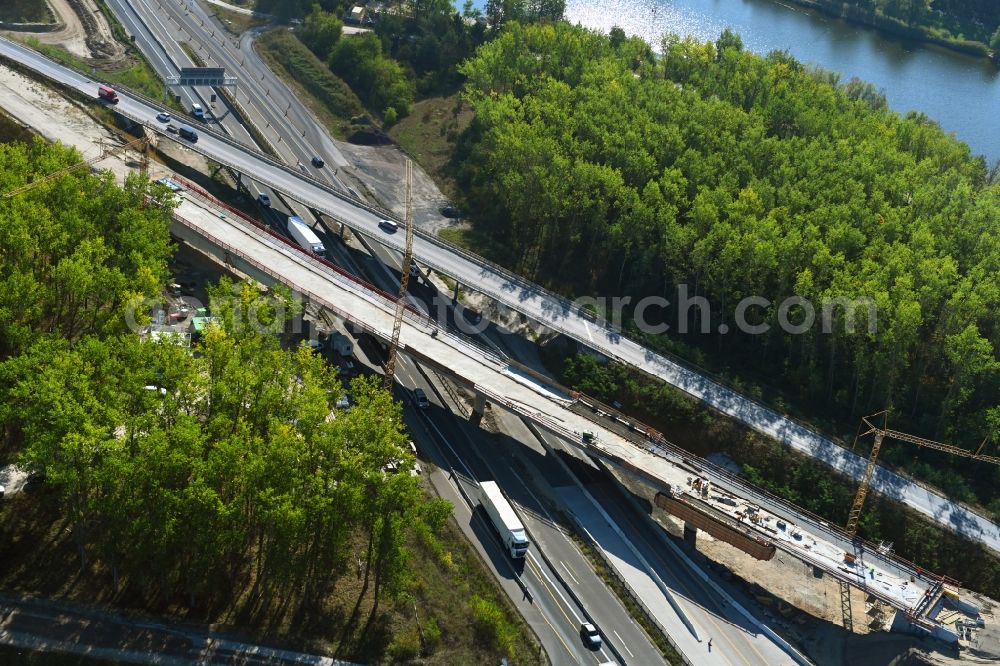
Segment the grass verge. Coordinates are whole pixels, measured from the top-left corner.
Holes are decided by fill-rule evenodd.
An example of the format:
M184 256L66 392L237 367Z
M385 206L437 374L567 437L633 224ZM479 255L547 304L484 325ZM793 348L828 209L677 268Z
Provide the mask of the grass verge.
M365 113L362 103L346 83L337 76L287 29L270 31L255 42L257 52L267 65L292 88L334 137L344 138L350 125L350 118Z
M101 69L98 77L113 85L119 85L142 94L176 110L183 110L174 103L172 96L168 94L165 86L145 60L139 57L131 56L120 66ZM61 64L92 77L93 66L83 59L58 46L44 44L33 38L29 38L24 42L29 46Z
M31 141L33 135L31 131L12 118L0 110L0 143L22 142L27 143Z
M215 15L223 26L231 33L238 36L247 30L256 27L269 24L267 20L257 17L237 12L212 4L206 4L205 7L209 12Z
M389 135L427 172L449 198L458 201L460 193L455 177L455 154L459 137L472 122L473 114L471 108L462 101L458 92L447 96L428 98L415 103L411 114L401 120L388 131Z
M16 23L52 23L55 19L50 10L47 3L40 0L4 0L0 5L0 21Z

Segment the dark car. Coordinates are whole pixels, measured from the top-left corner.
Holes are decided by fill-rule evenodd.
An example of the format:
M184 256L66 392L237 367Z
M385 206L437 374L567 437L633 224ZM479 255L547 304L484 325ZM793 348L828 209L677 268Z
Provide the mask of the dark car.
M314 156L311 160L312 165L316 168L320 168L324 167L325 163L323 159L318 156Z
M260 193L258 197L258 202L262 207L269 208L271 205L271 201L269 195L265 193Z
M171 123L166 126L166 130L171 133L177 133L178 129L176 125L175 125Z
M457 208L453 206L449 205L441 208L440 211L443 216L449 218L457 218L461 217L461 211Z
M391 233L395 233L398 229L399 225L394 221L386 219L381 219L379 222L379 226L385 231Z
M588 622L584 622L580 628L580 634L586 646L592 650L596 650L600 648L602 644L602 639L600 633L594 625Z
M427 398L426 394L423 389L419 388L415 388L413 393L414 397L414 401L417 407L421 409L425 409L429 408L430 404Z

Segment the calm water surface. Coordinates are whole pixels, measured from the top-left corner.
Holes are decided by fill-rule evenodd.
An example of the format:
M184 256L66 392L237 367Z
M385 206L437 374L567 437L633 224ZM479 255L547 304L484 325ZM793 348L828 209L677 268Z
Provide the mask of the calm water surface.
M985 155L989 161L1000 159L1000 70L986 59L974 58L932 46L908 42L772 0L567 0L566 15L569 20L605 32L616 25L658 47L660 37L667 32L693 35L702 40L715 40L726 26L740 33L746 48L764 55L773 49L786 50L798 60L842 73L842 82L858 76L882 90L894 110L903 113L913 110L924 112L971 147L973 153Z

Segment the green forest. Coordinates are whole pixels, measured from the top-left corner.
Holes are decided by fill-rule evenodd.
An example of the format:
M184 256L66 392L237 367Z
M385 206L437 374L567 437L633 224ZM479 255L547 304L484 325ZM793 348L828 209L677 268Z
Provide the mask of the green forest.
M853 433L861 415L889 408L894 427L975 449L986 437L995 451L1000 435L1000 330L996 314L1000 299L1000 189L997 172L922 114L897 115L869 85L803 66L781 51L762 57L744 51L738 36L726 31L715 44L668 36L662 43L663 56L655 59L648 46L614 29L609 37L562 23L509 27L460 68L467 79L464 95L476 114L457 159L474 226L507 265L567 295L663 296L674 302L678 284L712 304L709 332L699 333L698 308L689 310L691 333L644 337L646 342L712 368L736 368L739 373L782 388L791 401L836 421L839 433ZM818 323L799 336L780 331L776 304L795 294L818 304L825 299L868 297L877 305L877 332L870 333L865 325L846 327L845 308L834 308L829 334ZM766 335L742 334L732 325L736 303L750 294L767 297L773 305L755 310L754 322L771 324ZM971 472L975 500L992 501L1000 469L977 465ZM967 464L922 451L927 468L969 468ZM910 465L917 451L889 446L885 458ZM801 322L801 307L792 307L788 318ZM677 311L663 314L676 331Z
M474 8L471 1L466 3L462 12L458 12L450 0L424 0L410 4L405 12L377 6L366 6L369 31L342 38L345 15L355 3L338 0L306 3L283 2L273 10L289 17L304 16L301 27L294 33L332 73L347 83L369 111L390 125L409 114L415 98L452 93L464 81L458 66L473 55L478 46L499 34L508 22L558 21L563 16L564 0L492 0L486 4L485 14ZM270 5L260 2L262 10Z
M271 633L318 641L324 651L354 658L404 660L437 652L460 662L498 661L503 654L531 663L536 658L528 640L475 559L446 529L452 505L427 494L415 474L400 407L375 379L362 377L350 383L351 409L334 408L345 392L335 368L305 345L284 349L279 335L297 307L285 290L222 281L209 288L210 310L217 321L190 348L141 340L134 325L145 323L170 279L172 197L166 189L134 174L119 188L110 173L92 175L82 168L43 182L39 177L81 160L77 152L37 141L0 145L0 193L36 182L29 190L0 198L0 462L18 462L43 482L41 490L5 497L0 518L0 557L5 561L4 584L33 593L78 589L88 603L95 598L198 619L257 625L256 637ZM35 556L59 552L48 567L33 565Z
M798 3L827 13L871 26L906 37L927 40L978 55L986 55L992 51L995 58L1000 58L1000 11L993 0L793 0Z

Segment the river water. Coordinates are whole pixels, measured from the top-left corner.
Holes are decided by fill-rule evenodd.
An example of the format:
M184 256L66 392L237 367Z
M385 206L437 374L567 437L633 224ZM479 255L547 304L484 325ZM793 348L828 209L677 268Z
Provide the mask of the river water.
M660 37L667 32L692 35L703 41L715 40L726 26L741 34L745 48L764 55L773 49L786 50L798 60L841 73L841 82L857 77L873 84L884 93L891 107L898 112L922 111L969 145L973 153L984 155L991 162L1000 158L1000 70L985 58L974 58L929 45L909 42L773 0L567 0L566 19L605 32L617 24L629 34L641 36L659 50Z

